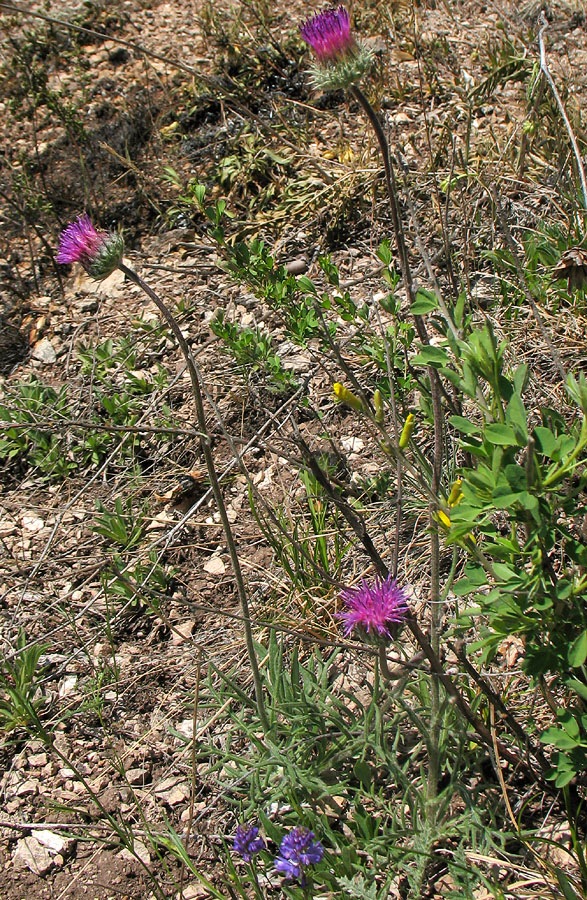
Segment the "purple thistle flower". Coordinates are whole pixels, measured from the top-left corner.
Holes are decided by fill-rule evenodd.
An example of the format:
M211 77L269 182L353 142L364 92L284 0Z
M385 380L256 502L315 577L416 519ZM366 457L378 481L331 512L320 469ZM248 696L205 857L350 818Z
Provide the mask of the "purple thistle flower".
M233 840L233 850L240 855L245 862L250 862L253 856L260 852L266 846L262 836L258 836L259 832L259 828L254 826L239 825L236 830Z
M354 628L360 628L369 634L373 632L380 637L392 637L392 626L405 621L409 613L406 592L389 576L384 580L377 578L371 585L364 579L358 587L342 590L341 596L347 608L338 615L344 622L344 634L348 637Z
M281 840L280 852L275 861L275 870L291 879L296 879L304 883L304 872L307 867L320 862L324 853L324 849L320 841L315 840L315 836L313 832L302 826L296 826Z
M337 9L331 8L310 17L300 26L300 32L303 39L311 46L320 62L331 61L337 61L355 48L355 41L351 33L349 14L345 7L341 5Z
M66 227L61 234L57 258L57 262L64 264L79 262L91 276L97 279L103 279L112 273L118 266L122 260L124 246L122 236L117 233L100 231L95 228L88 215L84 213Z

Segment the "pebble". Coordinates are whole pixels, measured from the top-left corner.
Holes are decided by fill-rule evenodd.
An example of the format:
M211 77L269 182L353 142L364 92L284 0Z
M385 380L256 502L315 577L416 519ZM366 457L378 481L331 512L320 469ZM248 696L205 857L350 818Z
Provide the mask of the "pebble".
M43 338L34 345L32 352L32 358L43 364L47 365L55 363L57 356L54 346L48 338Z
M125 774L127 782L132 786L143 786L151 782L152 776L149 769L140 767L136 767L127 770Z
M42 845L34 836L28 836L17 841L16 848L13 855L13 864L15 869L22 870L27 868L39 876L44 876L53 868L54 862L47 848Z
M297 275L304 274L308 269L308 263L307 259L303 258L292 260L286 263L285 267L287 274Z

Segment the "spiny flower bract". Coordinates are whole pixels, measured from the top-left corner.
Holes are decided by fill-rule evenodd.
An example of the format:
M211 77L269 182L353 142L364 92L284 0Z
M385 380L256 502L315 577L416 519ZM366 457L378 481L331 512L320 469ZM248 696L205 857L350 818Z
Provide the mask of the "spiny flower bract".
M79 262L91 276L99 280L104 279L116 269L122 260L124 248L123 237L119 233L101 231L95 228L88 215L84 213L66 227L61 234L57 258L57 262L64 264Z
M324 849L320 841L316 840L313 832L303 826L296 826L282 839L279 854L275 861L275 869L282 874L291 879L297 879L303 883L305 869L309 866L320 862L324 853Z
M239 825L236 830L233 840L233 850L240 855L245 862L249 862L253 856L260 852L266 846L263 837L259 835L259 828L255 826Z
M347 608L338 615L343 620L345 636L349 636L355 628L361 628L371 636L392 637L392 626L405 621L409 613L406 591L398 586L396 581L389 576L385 579L376 578L372 584L364 579L358 587L346 589L341 592L341 597Z

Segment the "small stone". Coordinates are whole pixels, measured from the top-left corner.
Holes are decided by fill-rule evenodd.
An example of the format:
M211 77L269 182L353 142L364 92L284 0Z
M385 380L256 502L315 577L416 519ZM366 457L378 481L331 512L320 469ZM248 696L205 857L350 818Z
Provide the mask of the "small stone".
M147 768L138 767L129 769L125 773L127 782L134 787L139 786L143 786L150 783L152 779L151 771Z
M28 779L20 784L17 788L15 792L16 796L20 798L34 795L38 793L38 782L32 779Z
M353 437L341 438L341 444L342 448L347 452L352 453L357 453L361 451L364 447L364 441L360 438L352 436Z
M131 861L136 861L137 856L145 865L149 865L151 861L150 853L144 843L139 840L135 839L133 843L133 847L134 853L127 848L123 849L120 853L117 854L119 859L125 859Z
M304 257L297 259L289 261L285 266L286 272L293 275L300 275L305 273L308 269L308 261Z
M209 892L204 885L196 881L185 885L183 892L183 900L200 900L200 898L204 898L209 896Z
M40 829L36 831L34 836L36 840L51 852L63 855L68 855L73 849L76 843L75 839L65 837L48 829Z
M53 364L56 360L56 352L54 347L50 340L46 338L44 338L35 344L32 350L32 358L44 364Z
M181 776L166 778L155 787L155 792L158 798L170 806L174 806L182 802L190 796L190 788L188 784L181 780Z
M108 277L99 282L96 288L96 293L101 296L106 297L118 297L124 285L125 277L124 273L119 269L115 269Z
M99 304L97 299L94 297L90 297L80 301L77 306L82 313L94 314L98 309Z
M170 806L175 806L185 801L190 796L190 790L188 785L179 785L174 788L166 795L162 799Z
M220 557L215 557L213 556L205 563L203 567L205 571L209 574L218 576L224 574L226 570L225 565L223 561Z
M29 766L34 768L39 767L44 767L47 763L47 753L39 753L37 754L31 754L28 758L28 762Z
M70 695L74 691L77 684L78 678L76 675L71 675L63 678L60 683L58 691L60 699Z
M178 645L190 640L195 626L195 621L191 619L184 622L174 625L172 630L171 639L172 645Z
M17 841L16 848L13 855L13 864L15 869L22 870L27 868L39 876L45 876L53 867L54 863L48 850L33 836L28 836Z
M44 527L44 523L43 519L33 515L29 514L24 514L21 519L21 523L24 530L34 533L40 531Z

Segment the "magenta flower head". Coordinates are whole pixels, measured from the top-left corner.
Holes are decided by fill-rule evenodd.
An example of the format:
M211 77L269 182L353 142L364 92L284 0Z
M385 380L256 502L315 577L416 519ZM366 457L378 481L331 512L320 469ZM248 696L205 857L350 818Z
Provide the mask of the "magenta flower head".
M236 830L233 840L233 850L246 862L250 862L254 855L260 852L266 846L263 837L259 835L259 828L254 826L239 825Z
M409 614L407 593L396 584L398 583L389 576L383 580L378 578L371 584L364 579L358 587L341 591L341 596L347 608L338 615L344 621L344 632L347 638L356 627L371 637L378 639L393 637L393 627L405 621Z
M349 13L342 4L338 9L327 9L308 18L300 27L300 32L303 39L311 46L320 62L336 61L354 49L356 45L354 38L351 33Z
M357 43L351 31L349 13L343 5L336 8L329 8L308 18L300 27L301 38L312 47L318 61L312 70L314 83L318 88L334 90L348 87L360 79L369 69L372 59L371 53Z
M287 878L299 880L303 885L305 881L305 871L308 866L319 863L322 858L324 851L322 844L316 840L313 832L302 826L296 826L281 841L280 850L275 862L275 869Z
M83 214L65 228L61 234L57 258L57 262L64 264L79 262L95 280L102 280L112 273L122 261L124 246L122 235L117 233L100 231L95 228L87 214Z

